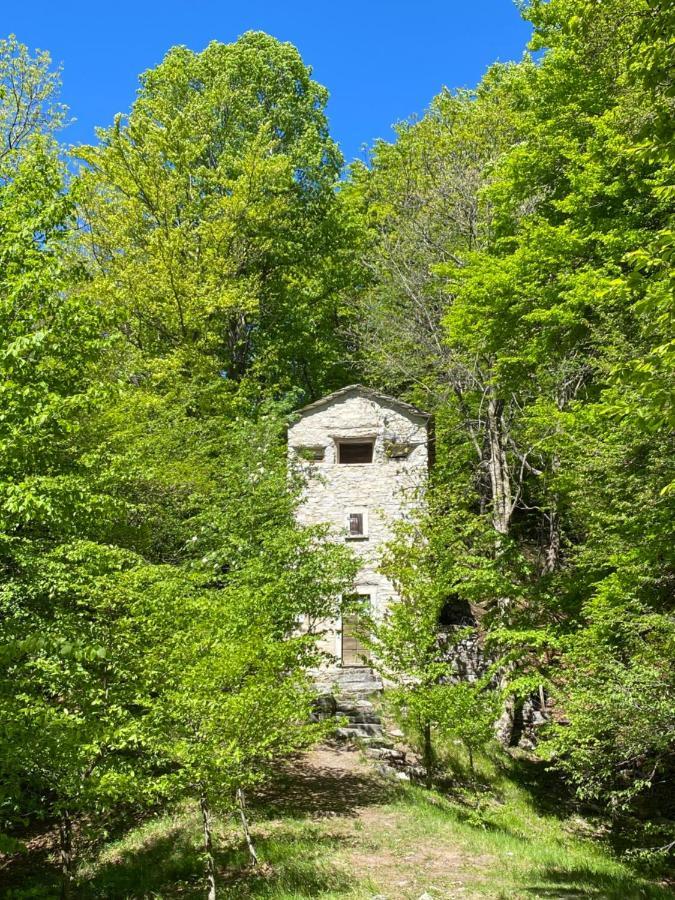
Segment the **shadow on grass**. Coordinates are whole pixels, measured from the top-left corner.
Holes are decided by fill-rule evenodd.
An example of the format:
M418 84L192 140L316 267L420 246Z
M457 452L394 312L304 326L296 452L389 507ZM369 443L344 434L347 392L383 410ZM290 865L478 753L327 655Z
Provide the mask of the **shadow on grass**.
M161 890L161 896L197 897L204 894L203 883L204 861L193 841L188 829L177 826L157 835L150 836L140 847L120 850L114 859L98 864L89 878L81 881L77 895L83 898L118 898L151 896Z
M451 822L461 826L468 826L481 834L491 834L520 841L527 840L527 835L517 828L512 828L502 822L493 820L491 806L476 805L475 797L462 795L457 792L438 792L438 799L421 786L409 786L402 798L402 804L411 812L413 807L427 818L430 824L435 820L440 828Z
M526 791L535 811L543 815L560 819L565 819L578 810L579 806L578 802L563 782L559 775L550 769L544 761L522 754L517 753L500 759L498 765L505 777L515 782Z
M226 836L216 848L218 896L232 898L261 898L287 896L302 898L319 898L326 893L336 896L350 892L357 883L351 875L332 864L332 850L338 850L344 841L339 836L322 833L319 825L308 822L301 826L274 830L271 834L253 835L261 864L255 868L251 866L248 853L238 837ZM148 835L139 846L117 848L113 854L91 863L73 886L72 897L84 900L128 900L132 898L203 898L205 893L205 862L196 825L183 821ZM12 900L48 900L60 897L60 880L54 862L43 867L26 869L11 886L0 883L0 897L8 897Z
M229 876L222 879L224 896L235 898L257 898L285 896L314 898L330 892L331 896L350 893L359 882L352 874L335 866L331 853L345 843L345 839L332 835L321 834L311 828L307 833L298 835L296 831L276 830L271 837L258 840L256 847L264 864L254 869L245 866L236 870L230 861Z
M673 900L673 891L651 884L629 873L615 875L605 872L600 872L590 867L579 866L575 867L548 867L540 873L536 883L522 889L535 898L554 898L562 900L573 900L573 898L602 898L602 900Z
M257 850L264 865L257 869L249 867L247 854L238 848L226 847L217 854L221 892L228 897L272 897L285 892L298 897L319 897L325 892L336 894L348 891L354 883L347 874L328 869L325 859L340 840L320 832L311 820L342 816L357 817L359 807L385 804L401 794L401 788L360 769L357 753L339 749L331 753L338 765L323 765L320 760L299 759L281 771L272 785L249 800L252 825L269 819L286 818L297 821L299 825L264 836L254 835ZM73 896L83 898L202 897L204 893L204 863L196 831L182 823L147 836L140 847L118 847L114 855L93 864L88 875L80 878ZM58 873L53 862L20 878L11 897L18 899L59 897ZM6 895L0 886L0 897Z
M355 817L361 807L386 804L400 795L400 786L370 773L363 773L346 765L342 767L326 766L302 759L283 770L271 785L251 800L251 805L259 818L288 817L298 819L317 817L325 818L337 815ZM352 750L337 751L337 755L343 753L346 759L356 756Z
M153 896L155 891L171 886L172 891L161 896L201 896L205 891L198 889L203 870L203 861L192 843L188 832L176 826L146 840L142 847L131 850L120 850L113 859L94 865L91 874L80 876L72 886L72 896L79 898L117 898ZM30 868L17 872L12 885L3 890L0 885L0 897L8 897L12 900L43 900L60 897L60 879L55 858L37 866L32 858Z
M326 864L329 851L339 842L334 838L314 834L304 837L293 833L277 832L271 837L259 838L255 843L262 863L255 868L250 865L247 853L239 848L229 847L216 853L217 875L219 896L235 898L260 898L278 896L283 892L300 897L320 897L325 893L339 894L350 890L354 883L348 875ZM81 883L75 896L95 900L160 896L164 898L203 898L205 889L203 857L187 831L176 830L150 840L142 848L122 851L117 859L98 866L91 878Z

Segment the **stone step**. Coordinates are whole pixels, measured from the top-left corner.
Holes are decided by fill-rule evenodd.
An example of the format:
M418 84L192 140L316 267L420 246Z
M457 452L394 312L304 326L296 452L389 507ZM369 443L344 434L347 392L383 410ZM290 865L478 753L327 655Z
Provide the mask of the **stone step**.
M347 668L338 669L331 673L329 677L333 681L337 683L342 684L354 681L362 681L371 680L381 684L379 677L375 674L371 668L367 667L345 667Z
M361 710L374 708L374 704L370 699L364 698L354 698L353 696L337 695L335 699L337 707L342 707Z
M381 725L380 718L375 714L361 713L363 714L355 713L346 716L350 724L372 724Z
M335 733L339 737L347 739L352 738L379 737L383 731L383 726L378 723L359 723L359 724L338 728Z
M350 702L363 700L382 691L383 687L381 680L370 667L353 667L337 668L317 673L315 684L318 694L330 694Z
M316 688L316 697L323 697L333 696L338 701L343 701L347 703L352 703L362 701L369 701L377 695L382 693L381 688L378 683L369 681L363 681L359 682L350 682L346 684L338 684L322 686ZM326 703L329 701L320 701Z
M334 685L333 692L337 698L343 697L350 702L361 699L365 700L370 699L373 695L381 693L381 687L377 681L366 680L360 681L352 681ZM354 697L353 694L363 694L363 697Z
M336 737L343 740L356 739L371 746L382 740L383 728L377 711L370 698L382 691L382 682L369 666L340 668L317 673L316 686L319 695L315 703L314 719L328 718L332 715L346 718L346 724L335 732Z
M390 740L388 735L384 732L374 735L363 735L359 738L361 743L369 749L372 748L386 748L390 747Z
M396 748L388 747L381 747L369 746L366 750L366 755L372 758L393 763L405 763L405 752Z
M367 724L380 725L381 721L379 715L372 702L368 700L356 698L342 694L336 698L335 714L339 716L345 716L348 720L350 725L356 725Z
M353 699L350 697L340 696L336 698L335 707L336 712L347 715L356 714L372 713L375 708L371 701L364 699Z
M370 696L381 691L381 684L373 681L363 681L359 682L355 681L346 683L339 685L339 695L359 695L359 698L366 699Z

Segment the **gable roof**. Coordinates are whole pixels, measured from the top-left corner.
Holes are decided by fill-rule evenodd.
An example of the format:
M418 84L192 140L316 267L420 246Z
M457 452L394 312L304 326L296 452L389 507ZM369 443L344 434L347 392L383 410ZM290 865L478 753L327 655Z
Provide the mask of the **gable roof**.
M351 393L356 393L376 401L388 403L419 417L430 419L431 414L403 401L379 392L360 384L353 384L335 391L295 411L296 415L302 416Z

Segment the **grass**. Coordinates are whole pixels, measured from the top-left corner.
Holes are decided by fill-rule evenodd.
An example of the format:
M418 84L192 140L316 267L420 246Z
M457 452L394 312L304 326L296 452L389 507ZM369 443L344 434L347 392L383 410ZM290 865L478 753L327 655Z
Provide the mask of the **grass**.
M252 830L262 865L251 869L236 822L227 819L216 822L220 897L280 900L373 900L416 900L426 892L431 898L604 898L620 900L674 897L667 887L650 882L619 861L589 835L590 825L567 809L540 768L524 759L481 758L476 788L427 792L424 788L381 780L357 753L319 749L287 773L268 794L252 804ZM100 849L80 866L75 896L85 898L186 898L204 896L199 820L195 810L187 807L147 822ZM47 898L59 895L54 866L25 864L2 896L14 898ZM452 754L457 784L466 776L460 755Z

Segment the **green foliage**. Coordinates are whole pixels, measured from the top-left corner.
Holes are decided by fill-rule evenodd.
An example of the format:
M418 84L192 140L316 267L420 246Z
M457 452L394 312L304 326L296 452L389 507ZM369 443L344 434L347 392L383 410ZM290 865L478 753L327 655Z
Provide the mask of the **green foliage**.
M223 369L227 362L213 340L225 331L211 313L243 311L242 297L215 310L196 304L184 329L172 319L157 284L142 298L150 330L128 330L128 310L107 294L103 277L74 233L73 199L48 128L60 124L49 96L56 83L43 56L32 62L24 47L11 42L2 46L4 78L24 78L24 95L42 106L24 111L30 127L2 164L1 235L3 411L0 421L0 499L1 607L2 819L10 825L40 816L59 820L65 893L74 870L73 823L84 818L95 833L130 808L139 809L184 795L205 798L214 806L231 807L234 791L264 781L282 757L316 740L325 730L309 723L311 692L306 670L318 661L314 637L296 633L302 616L334 616L338 598L354 574L347 550L322 541L323 532L299 529L293 515L299 487L288 480L283 435L286 407L265 400L254 404ZM322 90L311 82L295 51L262 36L248 36L237 49L212 47L205 57L222 94L226 81L234 91L220 100L233 103L242 75L267 60L259 76L264 86L279 63L278 95L260 98L259 123L248 120L250 92L239 98L239 117L226 141L231 153L217 177L243 178L232 202L240 207L255 149L273 124L277 134L257 161L279 171L279 191L259 190L271 204L268 214L290 239L305 218L320 232L333 204L332 186L337 156L325 133ZM277 291L301 276L290 253L258 223L253 230L266 247L264 269L274 250ZM132 129L152 141L150 113L139 100ZM231 189L219 181L209 195L227 208ZM144 83L157 102L163 79L148 74ZM294 353L270 325L271 348ZM257 347L245 364L265 366L266 349ZM77 188L80 203L94 174L90 171ZM140 266L139 258L119 247L123 262ZM133 224L131 211L119 211L119 226ZM301 376L290 374L283 387L297 387ZM205 116L213 103L211 94L200 106ZM236 131L243 146L231 145Z
M441 93L421 121L400 127L396 144L376 146L370 169L355 168L346 198L361 217L369 239L362 254L371 277L360 297L365 369L376 383L402 392L436 411L436 471L419 542L407 554L419 580L478 607L489 650L498 654L512 694L522 699L546 691L552 705L543 750L584 798L594 797L614 812L618 830L622 814L646 816L660 804L660 784L673 773L672 686L664 674L672 668L672 390L672 5L658 0L596 3L579 0L534 1L522 9L535 28L531 47L541 58L491 70L473 95Z
M543 747L548 755L559 760L561 766L578 788L581 796L608 801L617 812L629 808L636 795L667 779L675 734L675 712L672 701L674 686L670 662L673 658L675 630L665 617L622 604L620 588L613 597L606 584L605 594L594 602L587 627L570 640L570 648L563 658L563 669L556 678L562 705L570 724L555 728Z
M312 397L341 378L341 345L336 328L339 293L348 272L349 229L334 194L342 158L329 136L324 110L328 92L312 80L296 49L262 33L250 32L231 45L212 42L201 54L175 46L158 67L143 74L139 93L130 113L99 133L99 144L77 151L85 165L76 188L78 210L88 228L81 247L91 263L95 294L116 310L119 325L134 343L153 355L166 355L180 348L193 366L195 355L207 355L210 371L223 371L236 382L248 374L271 390L301 387Z
M498 696L488 690L485 683L471 683L462 681L454 684L438 686L437 695L442 711L440 729L444 735L452 737L461 742L468 753L471 770L474 774L474 758L476 753L486 748L494 739L494 724L498 709Z
M462 681L459 671L462 644L476 637L473 627L453 627L441 634L441 614L446 605L447 589L441 568L434 565L434 555L438 547L428 542L414 542L416 528L412 533L402 531L399 543L392 546L385 569L398 586L401 596L380 619L364 619L364 640L371 648L375 666L389 685L387 693L389 704L406 730L421 747L427 772L427 784L431 786L437 766L435 734L444 739L455 738L466 747L473 773L474 755L494 738L494 723L497 716L498 696L487 677L475 682Z
M4 772L19 770L34 792L51 799L41 801L41 814L109 813L121 805L152 800L157 792L148 778L152 759L143 755L143 713L149 702L150 683L145 680L145 657L153 630L157 640L167 636L157 629L157 608L171 592L186 590L174 574L173 584L164 573L139 571L139 561L131 554L89 542L75 541L43 554L38 560L25 559L20 577L10 580L3 592L7 625L26 635L6 662L4 692L12 695L5 714Z
M101 693L105 660L105 640L94 624L105 597L91 601L91 617L82 585L108 566L119 564L90 541L107 533L116 513L116 502L91 480L86 457L91 444L88 426L110 390L99 378L105 366L106 345L100 314L70 290L80 275L64 251L67 232L73 221L72 203L65 190L65 174L51 131L61 123L62 112L54 100L56 81L45 53L32 60L25 47L11 39L0 44L0 123L3 149L0 158L0 368L2 372L0 431L0 594L3 667L0 688L3 728L3 818L11 822L33 811L41 792L59 790L52 778L61 779L65 794L81 789L75 784L96 754L95 746L102 733L113 734L125 724L114 717L97 724L92 712ZM68 690L93 702L86 719L68 704Z
M196 53L178 46L142 78L134 107L77 154L82 169L72 183L53 135L66 121L47 54L32 55L12 37L0 43L0 697L3 826L59 817L66 889L72 869L72 817L98 825L123 810L187 796L227 810L236 791L268 780L279 759L307 745L323 732L309 721L308 670L319 661L314 637L298 632L299 620L331 618L354 573L354 560L320 530L300 529L292 514L302 486L287 478L282 423L294 404L344 383L354 363L371 382L435 411L437 459L421 521L404 529L383 565L403 597L382 621L370 622L370 641L403 719L420 736L431 780L437 739L462 741L471 759L489 740L498 694L491 682L461 682L456 662L461 644L481 632L505 696L544 699L540 749L582 798L602 805L619 833L658 854L661 824L649 821L675 766L672 521L672 199L672 5L662 0L531 0L522 11L533 26L532 57L491 68L475 91L441 92L421 121L399 125L395 143L377 142L368 165L356 165L338 192L341 157L326 128L326 90L313 81L295 48L258 32ZM473 625L438 634L446 605L470 609Z
M306 671L318 662L314 636L298 633L297 624L306 614L323 618L336 615L339 594L350 584L355 568L345 549L321 542L322 532L299 529L294 520L294 499L289 490L280 418L270 413L258 422L219 415L214 392L200 402L194 395L183 416L178 415L173 392L164 406L152 398L152 451L148 444L147 422L137 415L133 418L137 446L126 425L120 436L127 448L125 468L142 459L144 497L154 495L147 479L154 480L161 499L160 509L148 504L149 522L157 515L165 533L157 548L164 553L172 547L182 566L201 587L191 598L183 595L162 607L161 617L171 623L171 631L146 654L160 684L152 703L150 739L173 762L175 790L189 794L207 793L211 805L226 807L233 802L235 789L250 787L269 777L279 758L310 744L323 730L309 724L312 696ZM229 387L223 382L225 410L230 404ZM194 416L194 405L202 406L202 416ZM154 470L154 458L163 466ZM167 530L167 512L173 515Z

